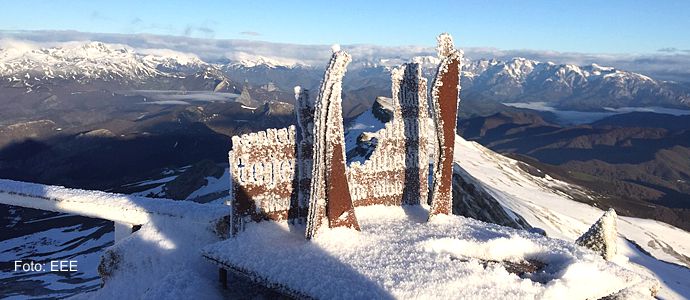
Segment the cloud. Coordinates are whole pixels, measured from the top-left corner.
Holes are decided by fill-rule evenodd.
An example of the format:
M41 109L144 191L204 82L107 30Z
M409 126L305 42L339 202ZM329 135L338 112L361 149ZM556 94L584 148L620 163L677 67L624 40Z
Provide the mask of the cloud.
M253 36L260 36L262 35L258 32L254 31L243 31L239 33L240 35Z
M131 25L140 25L144 23L143 19L142 19L139 17L134 17L130 22Z
M111 19L112 18L108 17L100 12L95 10L91 12L90 16L89 16L92 21L110 21Z
M657 50L657 51L662 52L670 53L674 53L679 51L679 49L674 47L665 47L667 48L662 48Z
M19 40L23 42L50 46L60 43L74 41L97 41L128 45L138 51L149 49L167 49L183 53L191 53L208 62L242 59L252 56L260 56L286 62L294 62L319 67L326 65L331 53L329 45L311 45L283 44L260 41L201 38L190 37L197 35L211 35L215 32L207 21L200 26L190 26L184 30L185 36L179 36L180 32L171 30L171 34L179 35L121 34L87 33L75 31L0 31L0 38ZM503 60L520 57L541 61L549 61L560 64L588 65L592 63L645 74L657 79L690 82L690 50L681 50L672 53L664 52L645 54L611 54L564 52L536 50L507 50L488 47L464 47L465 56L471 59L492 58ZM363 59L375 60L385 58L401 62L408 61L415 56L436 54L434 46L404 46L392 47L373 45L343 45L343 48L351 53L355 61Z
M199 33L204 36L207 37L211 37L215 34L215 30L209 27L205 26L201 26L187 25L183 31L183 35L189 37L193 36L195 33Z

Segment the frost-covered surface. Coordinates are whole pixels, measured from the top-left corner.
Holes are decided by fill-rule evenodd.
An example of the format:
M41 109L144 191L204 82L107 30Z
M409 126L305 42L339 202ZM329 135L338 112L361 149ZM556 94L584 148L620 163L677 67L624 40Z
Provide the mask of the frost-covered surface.
M232 181L231 195L233 211L233 234L241 229L244 223L263 218L283 220L288 218L288 212L296 201L293 190L296 182L296 148L295 125L286 128L266 130L232 137L233 149L229 152L230 170Z
M0 179L0 203L27 207L65 213L71 213L91 217L105 219L130 224L144 224L156 217L173 218L186 222L208 224L230 214L230 208L223 205L203 205L189 201L177 201L165 199L156 199L97 191L70 189L58 186L51 186Z
M391 90L392 98L378 97L372 108L364 112L351 123L345 136L349 167L347 171L350 190L355 205L385 204L394 205L405 203L413 204L420 199L426 199L428 192L428 106L426 95L426 80L422 77L417 64L405 64L392 70L391 79L392 85Z
M304 214L303 209L307 207L310 198L311 186L311 180L313 165L313 149L314 135L313 137L315 104L310 97L309 90L296 86L294 89L296 105L295 111L297 116L297 122L299 126L298 135L301 137L297 148L297 159L298 189L297 204L298 210L297 215L303 221Z
M341 174L332 174L333 164L341 164L345 167L345 152L344 127L342 113L342 82L348 65L352 59L346 51L340 51L339 47L333 47L333 53L325 72L324 76L315 105L313 134L314 138L313 155L309 210L308 212L306 237L310 238L315 235L327 216L327 205L329 198L327 194L330 187L325 183L333 181L333 177ZM356 218L353 214L350 218L356 224ZM333 156L340 157L341 161L336 161ZM352 204L350 202L349 206L351 211ZM346 199L350 199L349 194Z
M574 201L570 194L581 193L581 189L547 176L543 178L530 175L519 167L518 162L498 154L474 142L469 142L456 136L455 160L457 168L462 169L471 176L470 180L477 183L498 200L505 209L511 213L520 215L532 226L542 229L550 236L573 242L586 231L604 212L598 208ZM690 233L658 221L620 216L617 223L618 231L618 254L612 261L627 268L656 277L663 283L659 295L662 299L684 299L690 297L690 271L687 258L690 257Z
M385 124L384 128L364 135L370 141L376 138L376 146L370 153L368 159L363 162L356 161L350 164L347 173L350 191L353 201L357 206L357 202L395 205L402 202L402 197L406 182L405 172L406 166L405 145L405 123L402 118L401 101L399 92L402 84L405 66L393 70L391 76L393 97L387 110L392 112L391 120ZM380 104L385 101L376 101Z
M571 243L456 216L440 216L427 223L428 209L420 206L396 207L376 206L355 208L363 231L359 232L347 228L321 229L318 240L306 241L299 228L272 222L258 223L248 227L241 235L209 246L203 250L206 255L227 264L255 273L269 281L306 295L321 299L381 299L392 298L411 299L531 299L535 298L550 299L596 299L627 288L638 292L638 296L647 293L654 283L647 278L605 261L595 253L579 248ZM535 281L512 274L499 264L482 264L487 260L505 260L519 263L526 259L537 260L547 264L545 270L534 274Z
M607 260L613 259L616 254L617 248L617 229L616 222L617 216L614 209L609 209L604 215L591 226L589 230L576 240L576 244L586 247L602 255Z
M457 115L457 106L459 102L460 84L460 74L449 74L450 69L459 72L461 71L462 52L455 49L452 37L445 32L437 37L438 44L437 49L439 58L442 58L431 86L431 111L435 126L436 145L434 157L435 165L432 175L431 201L433 214L449 214L452 210L452 164L454 143L453 139L455 135L447 134L448 128L452 128L453 133L456 131ZM457 95L440 94L444 86L457 86ZM447 106L441 102L447 103L449 101L455 101L455 107L449 111ZM457 80L457 82L446 82L450 79Z

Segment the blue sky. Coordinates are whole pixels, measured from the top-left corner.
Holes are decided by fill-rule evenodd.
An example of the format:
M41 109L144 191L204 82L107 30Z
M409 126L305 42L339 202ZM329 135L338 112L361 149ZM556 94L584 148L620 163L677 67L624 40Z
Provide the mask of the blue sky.
M594 53L654 53L662 49L683 53L690 52L690 1L624 1L620 0L594 1L507 1L436 1L433 5L422 1L299 1L298 5L283 1L142 1L29 1L1 1L0 30L71 30L110 33L145 33L225 39L245 39L304 44L330 44L433 45L437 34L444 31L452 33L460 47L495 47L501 49L528 49Z

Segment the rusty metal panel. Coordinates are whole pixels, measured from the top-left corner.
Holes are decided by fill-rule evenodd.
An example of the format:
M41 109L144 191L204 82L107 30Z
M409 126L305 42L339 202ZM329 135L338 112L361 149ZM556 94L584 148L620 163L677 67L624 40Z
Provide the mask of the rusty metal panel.
M447 34L441 34L438 39L439 43L438 50L442 60L438 68L432 87L432 101L433 115L436 126L437 150L433 178L433 191L430 215L443 214L452 214L452 181L454 146L457 122L457 111L459 100L459 92L460 88L459 77L461 53L453 47L452 38Z
M236 233L243 228L243 224L250 220L256 221L267 220L287 220L291 210L296 210L296 161L295 126L280 129L273 129L232 137L233 149L229 154L230 169L232 181L232 194L231 205L233 209L232 232Z

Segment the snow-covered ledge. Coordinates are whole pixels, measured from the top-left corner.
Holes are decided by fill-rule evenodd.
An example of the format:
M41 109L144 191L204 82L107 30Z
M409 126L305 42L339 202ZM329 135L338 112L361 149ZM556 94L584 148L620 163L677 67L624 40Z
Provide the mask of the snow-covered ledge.
M7 180L0 179L0 203L5 204L50 211L75 214L83 216L110 220L115 222L115 230L116 242L132 233L134 227L151 222L158 218L174 219L180 222L209 224L213 230L222 235L226 233L226 217L230 215L231 208L224 205L215 205L201 204L189 201L179 201L167 199L158 199L88 190L70 189L59 186L53 186Z

